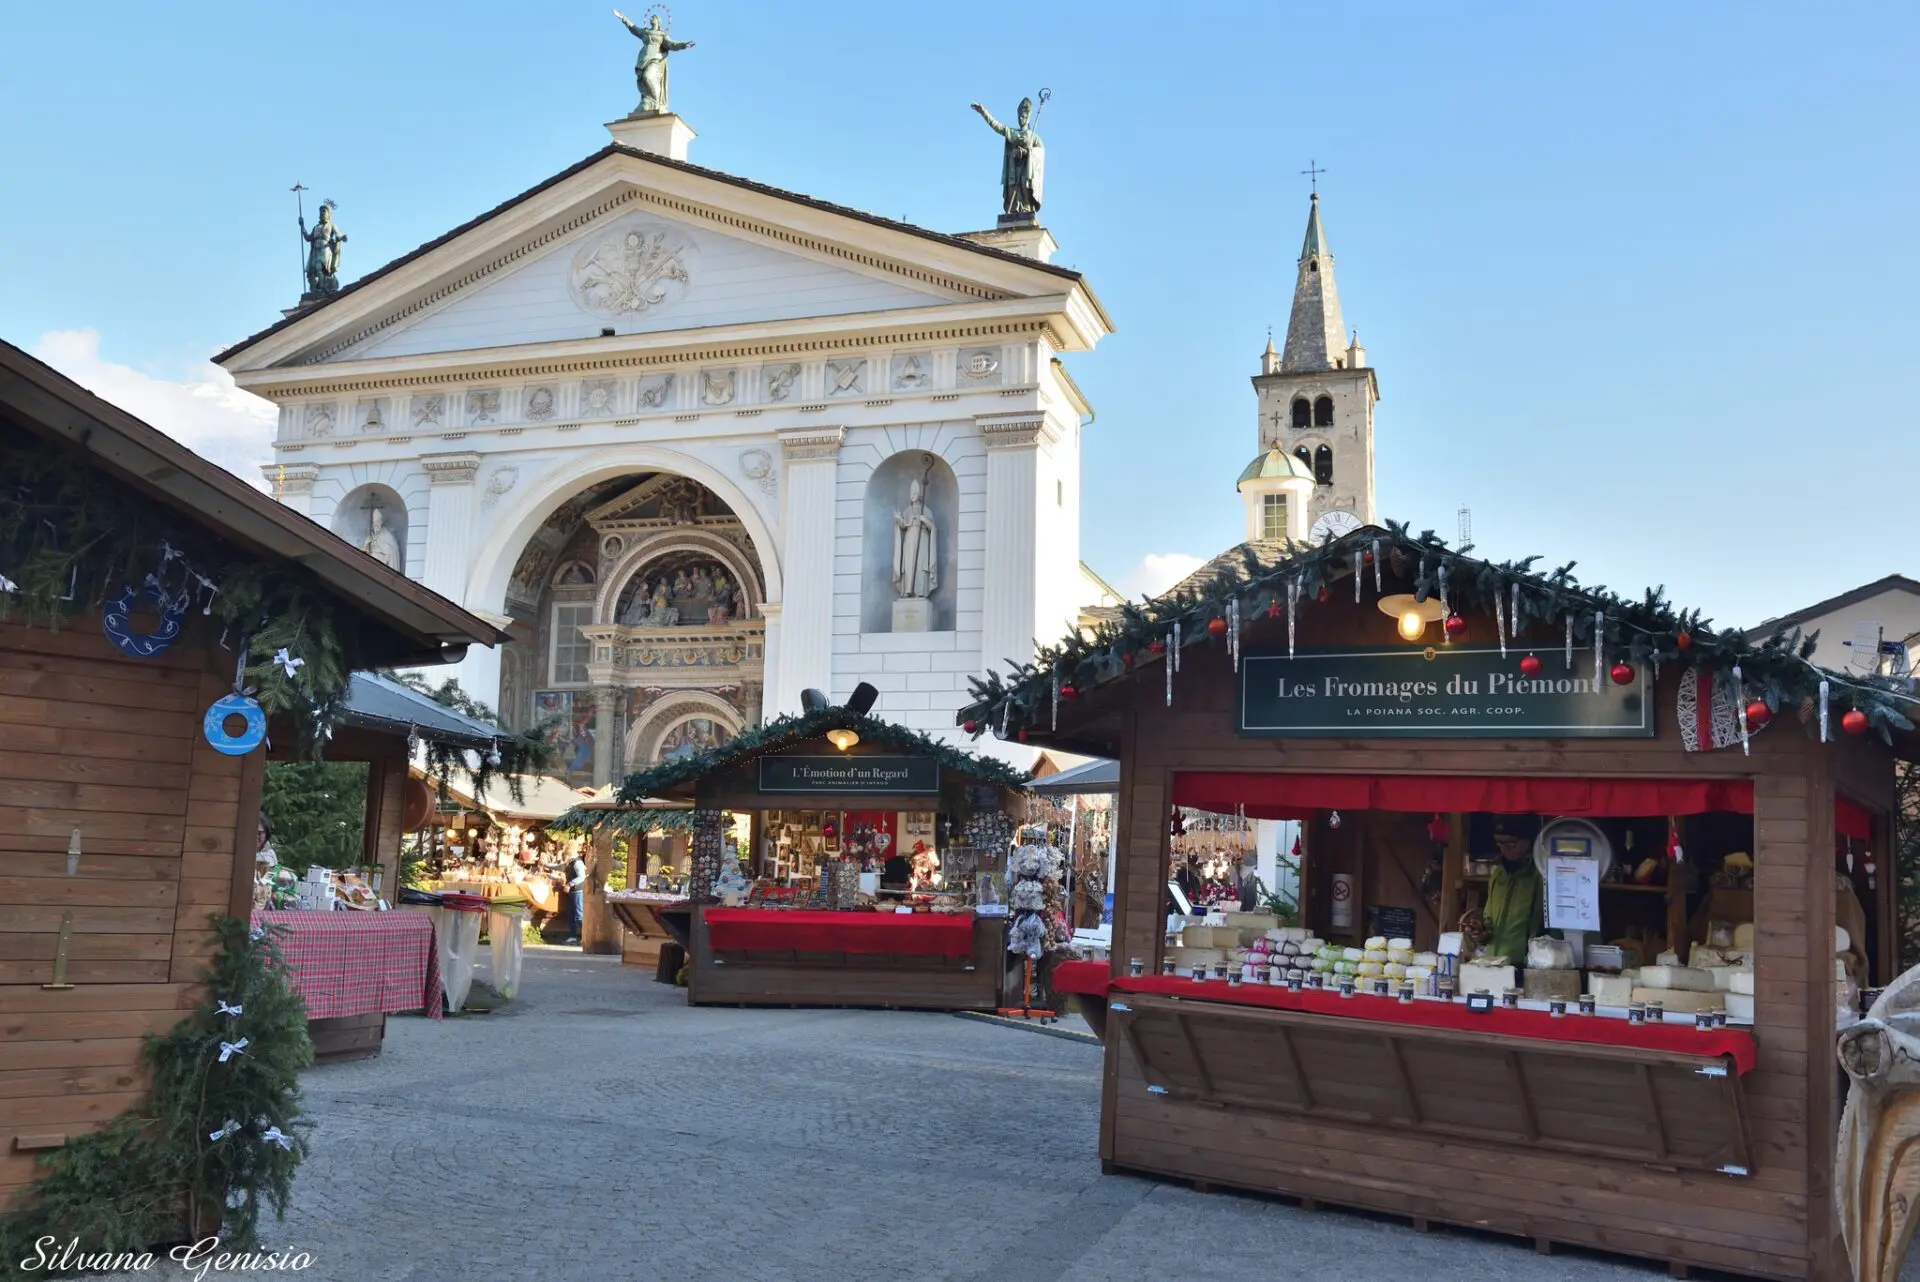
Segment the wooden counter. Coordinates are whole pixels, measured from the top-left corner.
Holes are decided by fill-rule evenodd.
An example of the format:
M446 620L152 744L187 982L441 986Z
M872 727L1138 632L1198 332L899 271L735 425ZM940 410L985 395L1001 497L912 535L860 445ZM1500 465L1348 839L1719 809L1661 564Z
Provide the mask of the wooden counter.
M975 918L971 955L961 958L886 952L740 951L713 949L703 907L694 913L690 1005L837 1006L989 1011L998 1007L1006 963L1004 918Z
M685 922L691 904L685 898L668 895L642 895L631 892L608 892L605 903L621 927L621 964L658 968L662 946L676 942L684 949L688 942Z

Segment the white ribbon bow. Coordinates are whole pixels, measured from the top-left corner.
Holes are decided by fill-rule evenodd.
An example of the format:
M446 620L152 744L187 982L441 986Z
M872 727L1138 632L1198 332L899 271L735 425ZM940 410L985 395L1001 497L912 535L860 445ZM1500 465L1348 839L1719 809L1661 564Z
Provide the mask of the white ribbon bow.
M244 1048L248 1045L249 1039L243 1037L236 1042L221 1041L220 1045L219 1062L226 1063L234 1054L244 1054Z
M223 1015L240 1016L243 1011L243 1006L236 1004L230 1004L223 1000L218 1000L216 1015Z
M0 575L0 592L12 593L18 591L18 585L3 575Z
M221 1128L209 1133L210 1140L217 1142L241 1130L240 1125L237 1121L229 1119Z
M268 931L265 925L251 929L248 937L251 942L259 942L267 938Z
M291 1138L283 1133L277 1126L269 1126L262 1136L263 1141L277 1144L285 1150L291 1150Z
M305 660L301 658L292 656L287 648L283 647L277 650L274 656L274 662L281 666L287 678L291 680L296 676L297 670L305 664Z

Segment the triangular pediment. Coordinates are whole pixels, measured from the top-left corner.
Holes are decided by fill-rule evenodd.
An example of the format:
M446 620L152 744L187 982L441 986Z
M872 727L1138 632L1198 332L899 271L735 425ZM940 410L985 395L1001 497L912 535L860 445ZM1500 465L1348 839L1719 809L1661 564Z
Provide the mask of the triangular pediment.
M613 147L371 274L332 298L232 347L216 359L235 372L567 343L613 336L646 335L885 313L917 314L932 309L1074 295L1092 304L1077 273L622 147Z

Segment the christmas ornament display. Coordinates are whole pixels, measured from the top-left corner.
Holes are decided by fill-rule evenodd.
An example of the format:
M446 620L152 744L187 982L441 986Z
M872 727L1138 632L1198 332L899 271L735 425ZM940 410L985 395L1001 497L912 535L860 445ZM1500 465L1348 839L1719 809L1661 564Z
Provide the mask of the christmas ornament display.
M1771 720L1772 712L1763 700L1756 699L1748 702L1744 708L1744 713L1747 724L1752 728L1757 729L1765 725Z
M1076 699L1079 695L1079 691L1077 687L1070 683L1063 683L1060 688L1060 697L1064 700L1071 700Z
M1692 644L1692 638L1690 632L1682 631L1675 636L1675 643L1677 650L1683 653L1687 652Z
M180 636L184 606L179 602L168 598L160 589L156 581L150 579L143 589L128 585L102 607L102 630L108 640L119 650L130 657L141 659L153 658L167 651ZM142 632L135 628L130 619L136 598L145 595L155 607L159 620L152 632Z
M1629 663L1622 661L1613 665L1610 671L1610 678L1614 684L1622 686L1632 684L1636 675L1634 667Z
M261 705L251 697L235 693L216 700L208 709L203 722L203 733L210 745L223 754L231 756L245 755L261 745L266 736L267 720ZM238 734L230 734L226 728L226 721L233 716L240 716L245 724Z
M1869 727L1869 719L1866 714L1857 709L1853 709L1844 714L1841 719L1842 730L1851 735L1859 735L1865 733Z
M962 727L963 731L969 735L975 735L978 731L978 723L972 719L964 722Z
M1225 635L1229 629L1225 618L1215 617L1207 625L1209 634L1216 639Z
M1449 638L1458 638L1465 634L1467 627L1466 619L1457 613L1446 616L1444 624L1444 631Z
M1519 667L1522 674L1528 677L1537 677L1543 669L1544 665L1537 655L1529 653L1520 660Z
M1315 600L1321 604L1325 604L1329 602L1331 598L1330 590L1326 584L1322 583L1315 595Z

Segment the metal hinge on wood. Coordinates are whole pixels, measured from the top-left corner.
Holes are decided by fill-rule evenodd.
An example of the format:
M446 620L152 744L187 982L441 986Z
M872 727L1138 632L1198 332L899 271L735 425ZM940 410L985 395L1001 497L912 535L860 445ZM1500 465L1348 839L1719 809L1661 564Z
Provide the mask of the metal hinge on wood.
M1743 1165L1726 1164L1717 1169L1720 1173L1732 1176L1745 1177L1750 1174L1749 1168Z
M1728 1069L1721 1065L1709 1065L1700 1067L1695 1070L1697 1075L1715 1078L1724 1078L1728 1076Z

